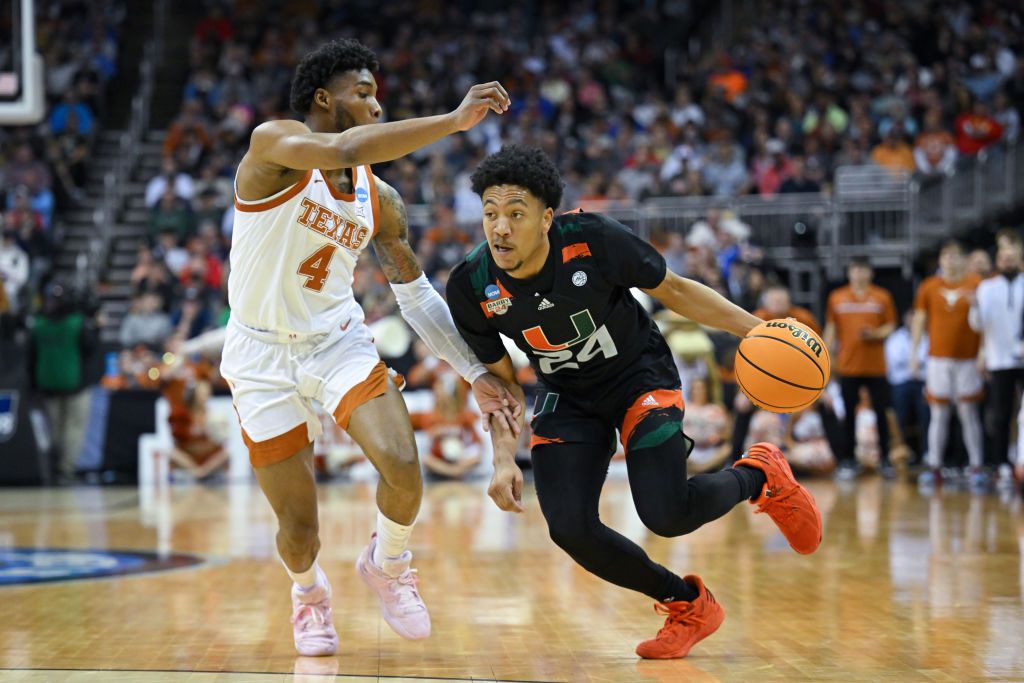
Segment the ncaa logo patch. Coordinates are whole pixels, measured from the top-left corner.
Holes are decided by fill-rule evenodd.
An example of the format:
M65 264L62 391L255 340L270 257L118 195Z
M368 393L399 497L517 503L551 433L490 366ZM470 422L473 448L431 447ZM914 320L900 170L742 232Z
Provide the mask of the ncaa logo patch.
M580 287L584 286L587 282L588 279L586 273L583 271L576 271L572 277L572 283L577 286Z
M369 198L369 193L364 187L360 187L356 189L355 195L358 202L366 202Z
M500 290L497 285L493 284L489 284L484 290L485 296L489 299L497 299L500 295Z
M6 391L0 393L0 443L8 441L14 434L17 428L19 391Z

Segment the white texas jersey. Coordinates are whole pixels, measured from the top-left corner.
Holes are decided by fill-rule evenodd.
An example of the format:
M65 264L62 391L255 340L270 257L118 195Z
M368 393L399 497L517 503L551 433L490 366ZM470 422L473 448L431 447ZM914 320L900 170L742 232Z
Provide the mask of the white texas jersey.
M270 197L257 201L243 201L236 195L228 287L229 302L233 319L257 330L303 335L329 332L356 316L362 319L361 310L353 297L352 284L357 259L375 234L379 223L379 203L375 180L369 165L352 169L354 191L349 195L339 193L319 170L310 171L294 185Z

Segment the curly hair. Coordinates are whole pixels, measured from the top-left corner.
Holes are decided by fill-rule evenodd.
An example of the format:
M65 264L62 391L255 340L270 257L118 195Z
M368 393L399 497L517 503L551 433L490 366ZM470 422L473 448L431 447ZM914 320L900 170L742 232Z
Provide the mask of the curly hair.
M307 114L312 104L314 93L319 88L325 87L333 76L347 71L366 69L374 73L379 67L379 62L374 52L356 40L352 39L338 39L326 43L304 57L297 67L292 83L290 98L290 107L301 116Z
M563 190L563 183L557 168L544 152L537 148L516 144L503 146L500 151L485 158L471 176L472 190L480 196L489 187L506 184L523 187L543 202L545 206L556 209L560 206Z

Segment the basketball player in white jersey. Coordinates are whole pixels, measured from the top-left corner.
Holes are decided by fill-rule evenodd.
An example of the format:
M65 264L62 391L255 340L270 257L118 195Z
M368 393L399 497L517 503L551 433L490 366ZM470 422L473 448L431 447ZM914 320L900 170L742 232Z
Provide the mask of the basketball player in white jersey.
M339 639L332 622L330 584L316 562L319 550L317 501L312 458L312 440L322 431L310 401L318 401L360 446L379 472L377 530L355 565L360 576L379 595L384 618L400 636L419 640L431 634L428 611L417 590L407 544L421 502L422 482L414 438L405 404L380 360L351 287L356 260L371 243L393 288L403 316L436 354L450 363L472 386L482 412L512 424L521 407L496 377L488 374L457 333L446 304L427 281L409 244L406 210L398 193L373 175L368 164L392 160L453 133L474 127L491 111L501 114L509 105L508 95L498 82L472 87L460 107L446 115L373 125L381 115L374 76L376 55L355 40L334 40L306 56L296 69L291 92L291 107L306 118L303 122L283 120L264 123L253 131L249 149L238 167L229 292L231 312L223 353L222 374L228 380L258 481L278 518L277 548L292 580L294 642L300 655L328 655L336 653Z

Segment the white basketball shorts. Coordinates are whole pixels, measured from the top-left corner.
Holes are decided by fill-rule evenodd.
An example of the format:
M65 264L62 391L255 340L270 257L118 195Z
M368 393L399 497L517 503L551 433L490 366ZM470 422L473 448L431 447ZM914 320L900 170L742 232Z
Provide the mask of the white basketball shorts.
M962 359L939 357L929 357L927 361L925 389L928 400L934 403L945 403L951 401L973 402L981 400L984 393L983 378L974 359Z
M286 335L255 330L232 319L228 325L220 371L231 387L233 399L253 466L263 466L284 460L308 445L323 431L312 401L320 403L342 428L346 428L354 410L368 401L385 394L389 375L376 350L371 333L358 315L335 331L297 341L281 341Z

